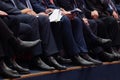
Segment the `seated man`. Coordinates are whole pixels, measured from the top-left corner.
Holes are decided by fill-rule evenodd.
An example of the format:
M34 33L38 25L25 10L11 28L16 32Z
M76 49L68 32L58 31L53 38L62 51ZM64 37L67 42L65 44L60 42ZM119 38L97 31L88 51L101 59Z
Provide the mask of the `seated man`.
M16 54L10 52L8 51L7 53L8 47L9 46L15 50L17 51L17 50L21 51L26 49L29 48L33 47L39 43L40 41L41 40L31 41L29 42L20 40L17 35L18 35L19 29L20 27L24 27L23 26L19 26L19 22L18 21L15 17L11 17L13 19L10 19L10 18L5 12L1 11L0 14L2 18L9 17L9 20L6 19L6 23L3 21L4 20L0 18L0 25L1 23L0 30L1 30L0 32L0 36L1 40L0 38L1 45L2 47L0 48L2 52L0 54L2 54L0 58L1 62L0 60L1 65L0 66L1 70L1 74L5 76L5 77L16 78L21 76L18 74L18 72L21 73L29 73L29 69L24 68L17 64L15 60L16 59L13 59ZM11 63L12 68L14 68L14 70L13 70L8 67L7 68L6 61L9 63ZM10 24L14 26L11 27L15 29L11 29L14 31L12 32L8 26L5 24L8 23L10 23L7 25L11 25ZM25 28L30 30L28 26L24 26ZM13 22L12 21L14 21L14 25ZM11 58L11 62L10 60ZM14 32L15 31L17 32ZM15 63L12 63L13 62ZM15 71L16 70L18 71ZM22 69L22 72L21 71Z
M119 17L115 14L114 15L114 11L112 12L111 12L108 10L109 6L110 5L105 5L104 2L95 0L94 1L92 0L85 0L87 7L89 10L89 14L88 12L87 17L94 19L95 19L98 24L102 24L102 27L99 27L98 36L104 37L105 38L107 37L111 39L112 41L112 48L114 49L110 49L105 47L105 50L108 52L114 53L116 56L116 54L119 55L117 50L115 49L119 49L120 39L118 35L120 34L119 25L116 19ZM109 34L104 34L107 33Z

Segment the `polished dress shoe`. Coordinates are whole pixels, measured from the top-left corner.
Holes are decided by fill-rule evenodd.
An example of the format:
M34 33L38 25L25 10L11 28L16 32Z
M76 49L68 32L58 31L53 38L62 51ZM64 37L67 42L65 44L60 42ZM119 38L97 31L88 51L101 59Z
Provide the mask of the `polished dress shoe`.
M33 41L23 41L20 39L18 39L19 43L18 48L23 49L31 48L37 45L40 41L40 39Z
M51 66L55 67L55 69L62 70L66 69L66 66L64 66L58 63L55 59L55 58L50 56L48 59L48 64Z
M3 64L5 68L6 66L6 70L14 74L19 74L17 71L10 68L4 63Z
M25 68L24 68L18 64L15 60L11 60L10 63L11 61L11 66L9 66L13 69L18 71L18 73L22 74L26 74L30 73L29 69Z
M97 60L94 59L87 54L81 54L80 56L84 59L94 63L96 65L101 65L103 63L101 61Z
M60 63L63 64L68 64L72 62L72 60L71 59L67 59L60 56L58 56L54 58Z
M114 55L115 59L116 60L120 60L120 55L117 49L115 48L110 49L113 50L110 52Z
M112 41L113 40L109 39L97 38L97 42L101 44L111 43Z
M11 38L7 41L11 42L9 43L12 44L13 47L18 50L23 50L31 48L37 45L41 40L40 39L33 41L23 41L19 38L12 37L14 38Z
M94 65L94 63L86 60L81 57L82 56L77 55L75 56L74 56L70 59L73 61L73 65L74 64L82 66L89 66Z
M106 52L101 52L101 54L100 52L98 56L101 61L106 61L104 62L108 61L109 62L114 61L114 55L110 53Z
M34 67L38 68L36 69L49 70L54 70L55 68L48 65L44 62L40 59L42 58L35 58L34 61Z
M114 52L110 53L114 55L114 61L116 61L120 60L120 54L116 52Z
M9 68L5 65L3 61L1 61L0 64L0 75L2 75L2 77L9 78L19 78L20 76L18 73L17 75L15 71L11 71L10 68Z

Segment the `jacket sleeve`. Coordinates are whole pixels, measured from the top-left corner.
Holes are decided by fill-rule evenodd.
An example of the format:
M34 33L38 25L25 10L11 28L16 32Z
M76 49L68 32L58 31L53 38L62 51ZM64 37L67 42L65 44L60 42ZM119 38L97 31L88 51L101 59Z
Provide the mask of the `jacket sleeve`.
M21 11L19 9L15 8L12 6L0 0L0 10L4 11L10 15L22 14L21 13Z
M22 2L19 1L21 0L15 0L18 8L19 9L21 10L27 8Z
M51 3L50 0L46 0L48 3L48 8L51 8L55 9L58 8L54 5L56 4Z
M92 10L96 10L96 9L90 0L85 0L85 2L87 6L86 6L88 9L92 11Z
M30 0L31 3L35 12L37 13L41 12L45 12L46 8L43 6L41 0Z

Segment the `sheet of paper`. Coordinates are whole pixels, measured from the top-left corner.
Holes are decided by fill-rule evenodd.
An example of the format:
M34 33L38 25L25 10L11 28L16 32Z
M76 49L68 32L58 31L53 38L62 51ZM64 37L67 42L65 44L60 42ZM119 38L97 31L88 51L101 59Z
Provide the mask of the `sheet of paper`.
M50 22L56 22L60 21L63 15L61 15L61 13L59 9L55 9L51 15L49 17Z

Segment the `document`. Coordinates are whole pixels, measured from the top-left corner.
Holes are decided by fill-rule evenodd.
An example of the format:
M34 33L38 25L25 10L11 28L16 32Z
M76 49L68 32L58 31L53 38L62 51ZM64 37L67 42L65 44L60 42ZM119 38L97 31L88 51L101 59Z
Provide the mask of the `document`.
M50 22L56 22L60 21L63 16L61 13L62 12L58 9L55 9L51 15L49 17Z

